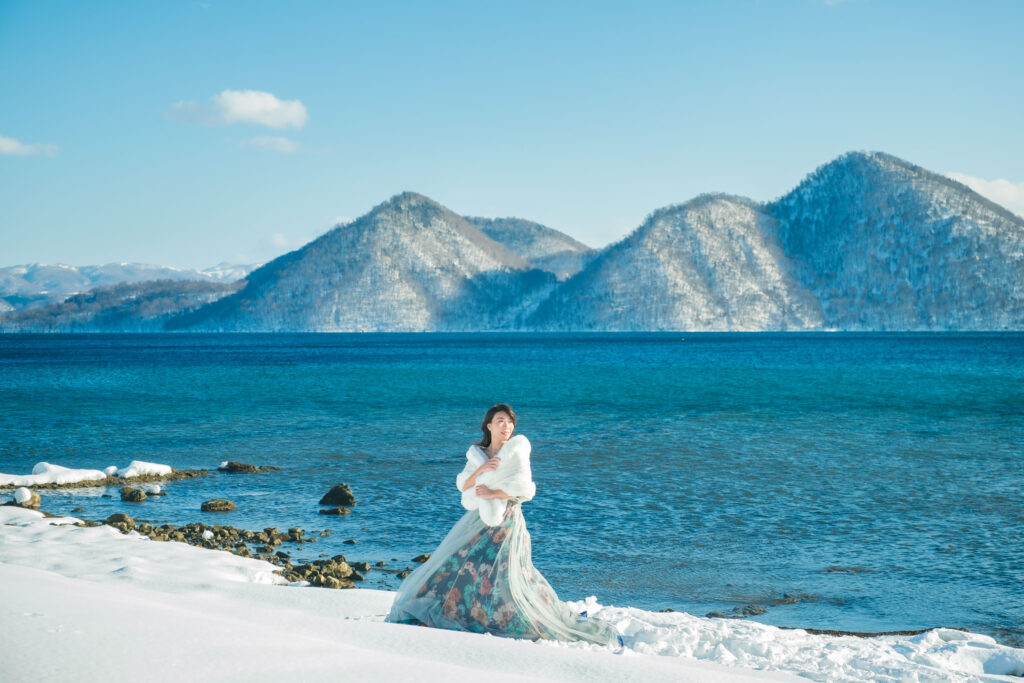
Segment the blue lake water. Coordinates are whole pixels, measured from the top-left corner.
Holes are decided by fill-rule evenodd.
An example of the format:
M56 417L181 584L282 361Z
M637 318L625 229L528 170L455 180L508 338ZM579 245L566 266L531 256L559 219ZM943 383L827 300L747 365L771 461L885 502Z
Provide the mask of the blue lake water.
M268 526L331 529L332 534L294 554L304 560L337 553L402 569L417 554L431 551L462 513L454 481L487 406L509 401L519 413L518 431L531 438L537 497L524 505L536 564L564 600L594 595L605 604L723 614L753 603L768 609L755 620L780 625L872 631L951 626L987 633L1008 644L1024 645L1024 334L580 334L390 334L170 335L0 335L0 472L27 473L37 461L95 469L139 459L185 468L213 468L226 459L280 467L280 472L255 475L215 475L165 486L170 495L135 505L101 497L101 489L43 492L44 509L61 514L81 505L84 517L102 518L116 511L175 525L201 520L259 530ZM318 515L320 496L338 482L348 482L359 501L350 516ZM214 516L198 512L200 502L213 497L231 498L239 511ZM394 576L371 572L365 587L396 587Z

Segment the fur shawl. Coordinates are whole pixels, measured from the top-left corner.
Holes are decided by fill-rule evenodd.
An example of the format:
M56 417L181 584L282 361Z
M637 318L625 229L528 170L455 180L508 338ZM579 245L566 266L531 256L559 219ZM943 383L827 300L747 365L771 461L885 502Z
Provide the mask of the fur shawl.
M515 435L504 444L497 455L501 462L496 470L483 473L476 479L476 485L483 485L493 490L501 490L519 500L530 500L535 494L536 488L533 482L529 461L531 448L529 441L522 435ZM461 503L468 510L478 510L482 521L489 526L496 526L500 524L504 515L508 501L504 499L482 499L476 496L474 485L463 492L462 488L471 475L487 460L487 456L479 446L473 445L468 450L466 456L467 461L463 470L457 477L456 483L462 494Z

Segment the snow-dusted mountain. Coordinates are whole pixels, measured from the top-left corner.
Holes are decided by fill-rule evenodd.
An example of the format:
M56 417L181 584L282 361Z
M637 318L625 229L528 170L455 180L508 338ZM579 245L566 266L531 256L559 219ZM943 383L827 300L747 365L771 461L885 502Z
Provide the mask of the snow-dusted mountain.
M406 191L389 199L354 221L337 227L302 248L278 258L250 274L247 286L237 293L169 324L172 329L259 331L405 331L498 329L521 326L521 321L554 286L555 276L532 268L528 261L491 238L464 218L422 195Z
M63 301L0 315L0 332L163 332L165 321L170 317L214 301L238 289L242 282L222 282L191 280L157 280L98 287L69 297Z
M625 238L596 252L557 231L520 219L463 218L425 196L404 192L373 208L369 213L250 273L239 291L196 291L190 299L158 288L138 300L108 295L84 299L74 308L55 309L50 329L60 329L60 317L74 316L74 329L89 329L89 316L114 326L118 310L139 307L128 319L147 328L238 331L713 330L915 330L1024 329L1024 220L951 180L883 153L849 153L815 170L795 190L767 204L728 195L708 195L657 210ZM21 313L0 311L0 328L8 322ZM143 306L148 295L160 305Z
M60 302L72 295L98 287L158 280L227 282L244 278L255 266L221 263L214 267L201 270L181 269L167 266L133 263L112 263L101 265L73 266L62 264L50 265L35 263L0 268L0 303L1 308L6 303L9 309L18 310Z
M561 285L527 322L533 328L557 330L746 330L815 328L821 326L820 306L792 276L793 267L779 246L777 222L763 207L748 199L723 195L704 195L686 203L657 210L627 238L602 250L582 272Z
M535 267L555 274L559 280L564 280L580 271L596 251L584 244L563 233L535 222L517 218L496 218L466 217L467 220L475 225L492 239L500 243L529 262Z
M794 190L766 208L778 220L780 245L792 262L797 279L821 305L823 327L854 330L1024 329L1024 220L959 183L883 153L850 153L817 169Z

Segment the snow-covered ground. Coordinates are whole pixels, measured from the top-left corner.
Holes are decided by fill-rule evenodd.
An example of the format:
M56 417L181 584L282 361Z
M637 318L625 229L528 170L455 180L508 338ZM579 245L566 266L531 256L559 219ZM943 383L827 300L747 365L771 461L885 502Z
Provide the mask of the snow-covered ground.
M336 678L343 673L345 679L441 681L482 680L748 681L795 680L794 673L818 680L924 681L939 680L1020 680L994 674L1024 674L1024 651L1001 646L985 636L942 630L911 638L830 638L743 621L705 619L677 613L662 614L586 603L587 608L615 621L632 645L619 655L590 645L541 643L382 623L393 598L392 592L360 589L338 590L281 586L269 563L177 543L152 541L136 534L124 535L109 527L77 528L72 518L46 518L34 511L0 506L0 669L9 680L97 680L132 676L152 680L209 679L244 680Z

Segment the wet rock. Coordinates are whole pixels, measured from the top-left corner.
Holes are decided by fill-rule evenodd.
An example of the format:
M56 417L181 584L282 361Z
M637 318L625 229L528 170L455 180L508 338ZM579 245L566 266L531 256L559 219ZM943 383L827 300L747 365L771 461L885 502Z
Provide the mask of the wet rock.
M403 579L409 576L410 572L408 571L404 571L404 570L396 573L396 577L402 579Z
M388 564L384 561L378 561L375 566L380 567L386 567L387 565Z
M348 539L343 541L343 543L353 545L357 544L357 541L354 539Z
M430 554L422 554L413 558L412 561L420 563L426 562L430 558Z
M218 468L219 471L231 474L246 473L258 473L281 470L279 467L269 466L258 466L246 463L235 461L229 461L221 464Z
M225 499L212 499L202 503L201 511L206 512L227 512L234 511L237 509L234 503Z
M767 608L761 605L754 604L751 604L740 607L737 612L743 616L755 616L763 614L767 611Z
M349 565L355 570L364 573L371 571L371 566L369 562L354 562Z
M110 494L105 493L100 495L103 498L110 498L114 497Z
M661 613L672 613L676 611L672 608L663 608L658 610Z
M114 513L104 520L107 525L112 525L120 523L134 526L135 522L133 518L123 513Z
M338 516L350 514L351 510L346 507L335 507L333 508L328 508L320 509L319 512L320 514L331 515L338 515Z
M340 506L349 507L355 505L356 501L350 488L345 482L335 486L326 494L322 498L319 503L321 505Z
M834 572L857 573L863 573L870 572L871 570L859 566L845 567L833 565L826 568L825 571L830 573Z
M717 611L713 611L706 614L706 618L719 618L723 619L728 618L725 614Z
M71 510L72 513L80 513L84 511L83 508L80 507L76 507Z
M132 487L126 487L128 486L120 488L120 494L122 502L142 502L147 500L147 495L142 490Z

